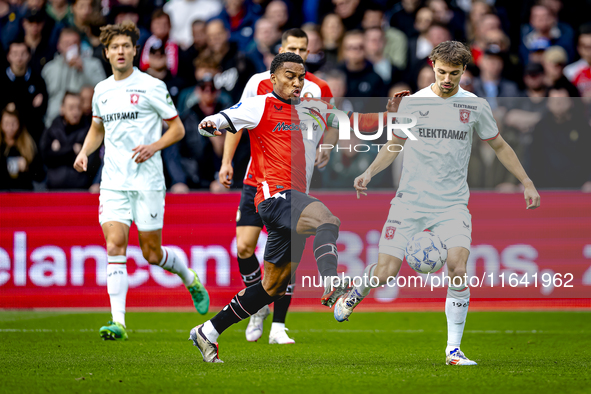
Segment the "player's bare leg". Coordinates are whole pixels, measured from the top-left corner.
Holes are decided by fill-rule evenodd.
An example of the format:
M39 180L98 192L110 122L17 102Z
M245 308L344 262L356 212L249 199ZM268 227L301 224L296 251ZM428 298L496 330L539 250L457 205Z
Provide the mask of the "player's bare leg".
M262 271L260 267L259 261L255 253L258 240L262 228L257 226L236 226L237 255L239 266L243 281L246 287L253 285L261 281L262 277ZM273 323L271 329L270 342L280 344L288 344L295 343L294 339L289 338L286 332L285 323L286 316L291 300L293 285L290 284L285 295L274 303ZM262 336L264 320L270 315L270 307L267 305L250 317L245 333L247 341L256 342Z
M209 306L209 297L206 291L194 270L188 268L184 263L176 254L172 248L162 246L162 229L150 231L139 231L139 240L143 256L151 265L158 265L164 269L179 276L190 293L196 310L201 314L207 313Z
M247 287L254 285L262 280L262 272L259 261L255 253L258 240L262 228L257 226L236 226L237 258L244 285ZM269 306L265 306L260 310L251 316L245 332L246 340L252 342L256 342L262 336L264 319L270 314L270 310Z
M447 262L448 274L450 278L446 300L445 311L447 319L448 331L448 338L446 350L446 363L449 365L476 365L476 363L466 358L460 349L460 346L468 310L470 298L470 291L465 282L466 266L470 251L463 247L456 246L449 249Z
M292 274L292 268L295 272L297 264L291 263L275 264L265 261L264 266L265 274L262 281L241 291L233 297L232 301L223 308L215 317L201 325L195 327L191 330L189 339L199 348L205 362L217 363L222 362L219 358L217 340L220 334L232 325L254 314L264 306L269 304L284 295Z
M236 227L237 247L237 254L240 259L245 259L253 255L256 249L257 244L260 233L263 229L261 227L253 226L240 226Z
M104 222L102 228L106 243L108 260L107 271L107 288L110 300L112 316L112 321L107 325L100 328L99 333L104 340L127 339L128 336L125 330L125 320L126 298L128 287L128 278L126 266L126 253L128 242L129 228L126 224L115 221Z
M333 306L337 299L350 290L350 284L346 279L342 284L337 274L338 256L336 242L338 237L340 222L321 201L316 201L308 205L302 212L297 225L297 233L304 235L315 235L313 248L319 272L324 282L325 290L320 303L329 307Z
M364 272L361 285L352 289L344 296L339 299L335 305L334 315L336 320L340 322L346 321L353 312L353 309L370 293L371 289L378 287L387 283L389 279L396 277L401 267L402 261L400 258L379 252L378 258L378 262L367 266Z
M262 228L257 226L238 226L236 229L236 236L237 256L239 265L239 269L245 286L248 287L261 281L262 275L259 261L255 254L255 252L259 236Z

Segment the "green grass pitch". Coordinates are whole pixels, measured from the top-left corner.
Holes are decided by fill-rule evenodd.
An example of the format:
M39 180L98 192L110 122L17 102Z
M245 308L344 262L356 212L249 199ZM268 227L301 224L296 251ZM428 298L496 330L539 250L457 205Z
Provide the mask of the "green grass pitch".
M446 321L443 312L389 313L354 313L350 322L337 323L330 312L320 313L293 312L288 315L289 334L296 340L296 345L268 345L270 318L265 324L265 332L257 344L244 340L245 322L233 326L220 337L220 357L225 364L203 364L200 353L187 339L191 328L206 319L195 313L169 313L127 312L129 340L125 342L102 342L97 331L111 316L107 313L4 312L0 312L0 390L5 393L35 393L39 392L72 393L216 393L225 392L248 393L434 393L591 393L591 312L469 312L462 348L468 357L480 363L474 367L454 367L444 365L444 349L446 341Z

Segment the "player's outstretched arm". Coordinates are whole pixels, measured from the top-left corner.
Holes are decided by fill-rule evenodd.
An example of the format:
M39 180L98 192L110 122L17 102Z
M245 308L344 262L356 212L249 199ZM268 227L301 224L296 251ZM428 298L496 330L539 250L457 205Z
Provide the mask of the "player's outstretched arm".
M93 120L90 127L89 131L86 136L82 147L79 153L76 158L73 167L79 172L83 172L87 171L88 160L88 156L98 149L101 145L104 138L105 132L103 123L100 121L98 122Z
M406 140L399 138L394 135L392 140L388 141L380 150L378 154L372 163L363 174L354 179L354 187L357 192L357 198L360 198L360 194L366 195L367 185L371 180L373 176L374 176L392 164L398 155L400 150L396 147L390 150L390 147L394 145L404 146Z
M517 156L514 151L499 134L497 137L487 142L493 148L499 160L524 186L524 197L527 205L527 209L534 209L540 206L540 196L531 180L527 175Z
M147 145L139 145L132 149L133 152L132 157L136 163L141 163L150 159L157 151L162 150L179 141L185 136L185 128L178 116L171 120L167 120L168 129L157 142Z
M243 133L243 129L237 131L235 134L231 133L227 133L224 143L224 147L222 160L221 167L219 173L219 180L222 185L227 188L230 188L232 182L233 176L233 172L232 161L237 147L239 143Z

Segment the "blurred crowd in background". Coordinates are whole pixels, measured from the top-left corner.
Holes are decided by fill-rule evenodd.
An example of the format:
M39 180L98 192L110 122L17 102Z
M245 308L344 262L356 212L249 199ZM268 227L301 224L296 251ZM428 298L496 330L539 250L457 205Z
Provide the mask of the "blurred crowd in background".
M591 1L579 0L224 0L0 0L0 190L87 190L98 192L103 148L90 157L89 173L79 174L71 167L89 129L94 86L112 73L109 65L103 58L99 37L101 25L131 20L141 29L136 67L165 82L186 127L185 139L162 152L168 189L176 194L194 190L226 191L217 180L225 138L204 138L196 131L199 120L237 103L250 76L268 69L280 46L281 33L290 28L302 28L309 37L306 69L327 81L339 106L347 107L347 97L387 97L405 88L414 93L435 81L428 56L434 46L446 40L460 40L471 47L473 58L461 80L461 87L489 100L502 134L517 153L537 187L591 190ZM486 143L475 137L468 176L470 188L511 192L519 190L518 181L505 170ZM377 153L377 148L369 152L334 151L327 167L314 173L313 188L350 189L354 178L366 169ZM249 156L248 133L244 133L234 161L234 188L240 188ZM397 188L402 162L398 159L393 166L372 181L372 188Z

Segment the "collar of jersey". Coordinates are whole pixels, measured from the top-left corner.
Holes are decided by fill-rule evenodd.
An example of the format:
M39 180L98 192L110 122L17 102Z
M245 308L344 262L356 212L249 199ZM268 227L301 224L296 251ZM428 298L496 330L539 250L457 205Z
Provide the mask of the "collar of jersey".
M300 104L300 100L298 97L296 101L290 100L286 100L277 95L274 91L272 93L276 99L277 99L286 104L291 105L296 105Z
M433 92L432 87L435 84L433 83L429 86L429 90L430 92L433 96L434 97L440 98L445 100L457 97L457 95L463 90L460 86L457 92L452 96L445 98L443 98L439 96Z
M134 66L133 68L133 72L127 77L125 79L119 80L115 80L113 76L113 82L116 84L123 84L129 82L132 78L138 71L137 67Z

